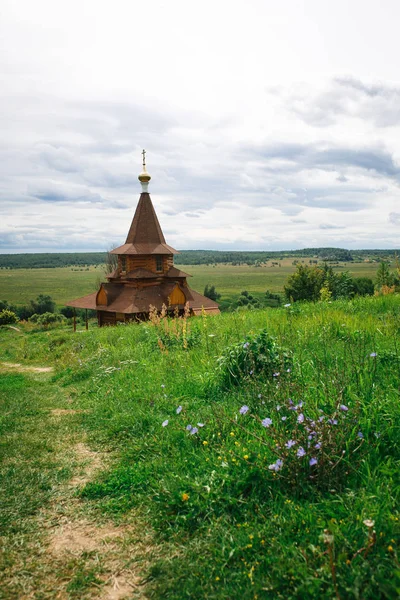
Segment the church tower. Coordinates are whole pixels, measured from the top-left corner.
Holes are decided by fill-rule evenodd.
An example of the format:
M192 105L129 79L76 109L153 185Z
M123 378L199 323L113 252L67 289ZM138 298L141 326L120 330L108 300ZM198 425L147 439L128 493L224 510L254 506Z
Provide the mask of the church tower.
M101 284L97 292L70 302L66 305L78 308L92 309L97 311L99 326L108 325L134 320L143 320L148 318L151 307L161 310L164 304L170 313L182 313L187 306L191 315L208 314L219 314L218 304L206 297L190 289L186 281L190 275L174 267L174 255L179 253L166 242L148 191L148 187L151 177L146 168L145 151L143 150L143 168L138 178L142 188L139 200L125 243L110 252L118 258L117 268L107 276L107 282Z

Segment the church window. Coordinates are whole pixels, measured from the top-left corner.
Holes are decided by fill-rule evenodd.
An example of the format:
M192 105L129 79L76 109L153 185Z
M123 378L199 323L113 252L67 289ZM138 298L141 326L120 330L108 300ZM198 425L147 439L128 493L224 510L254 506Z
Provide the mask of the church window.
M162 256L160 255L156 255L156 271L159 272L163 270L163 263Z

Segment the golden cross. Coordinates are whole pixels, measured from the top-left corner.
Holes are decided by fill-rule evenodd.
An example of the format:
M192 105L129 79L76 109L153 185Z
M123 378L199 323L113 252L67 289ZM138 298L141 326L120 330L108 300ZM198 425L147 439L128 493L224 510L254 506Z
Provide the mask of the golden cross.
M143 158L143 165L144 169L146 165L145 159L145 156L146 152L144 148L142 152Z

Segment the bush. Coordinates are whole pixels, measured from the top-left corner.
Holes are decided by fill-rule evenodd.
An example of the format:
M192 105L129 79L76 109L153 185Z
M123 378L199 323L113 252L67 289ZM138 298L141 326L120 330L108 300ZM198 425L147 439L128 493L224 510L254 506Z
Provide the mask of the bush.
M0 302L0 312L4 310L7 310L16 313L16 309L15 305L10 304L8 301L4 300L3 300L1 301Z
M252 336L248 336L244 341L228 347L223 354L218 360L217 373L217 377L221 386L227 388L235 385L239 385L244 379L251 377L263 377L272 380L277 373L285 371L291 366L291 359L288 351L280 347L272 337L268 334L266 330L262 330L259 334Z
M297 301L303 300L317 302L320 298L320 291L324 284L325 276L324 270L316 266L310 267L306 265L298 264L296 270L289 278L286 286L284 286L285 295L288 300Z
M38 314L53 313L55 312L56 304L49 295L39 294L34 302L31 299L30 305L34 314Z
M245 290L246 291L242 291L236 303L237 307L248 307L259 308L260 304L258 300L247 291Z
M372 278L363 277L358 278L353 278L353 284L354 294L359 296L374 295L374 284Z
M214 301L218 301L220 299L221 295L216 290L214 285L209 286L207 283L202 294L206 297Z
M17 315L20 320L24 321L29 319L34 313L32 306L22 305L24 306L21 306L17 307L16 312Z
M49 312L41 314L34 314L29 318L29 322L37 324L46 327L51 324L58 323L64 321L65 317L63 315Z
M66 306L66 307L61 308L60 313L65 317L69 319L74 317L74 309L71 307Z
M0 325L6 325L15 323L19 320L16 314L9 310L5 309L0 312Z

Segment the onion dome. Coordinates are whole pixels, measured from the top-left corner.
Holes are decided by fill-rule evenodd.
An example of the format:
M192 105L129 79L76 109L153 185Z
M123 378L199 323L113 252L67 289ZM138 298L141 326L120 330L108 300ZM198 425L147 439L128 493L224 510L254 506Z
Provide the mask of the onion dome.
M150 174L147 172L146 167L145 157L146 151L144 150L142 151L143 159L143 164L142 171L139 175L138 178L142 185L142 189L143 191L147 191L147 187L149 182L151 178Z

